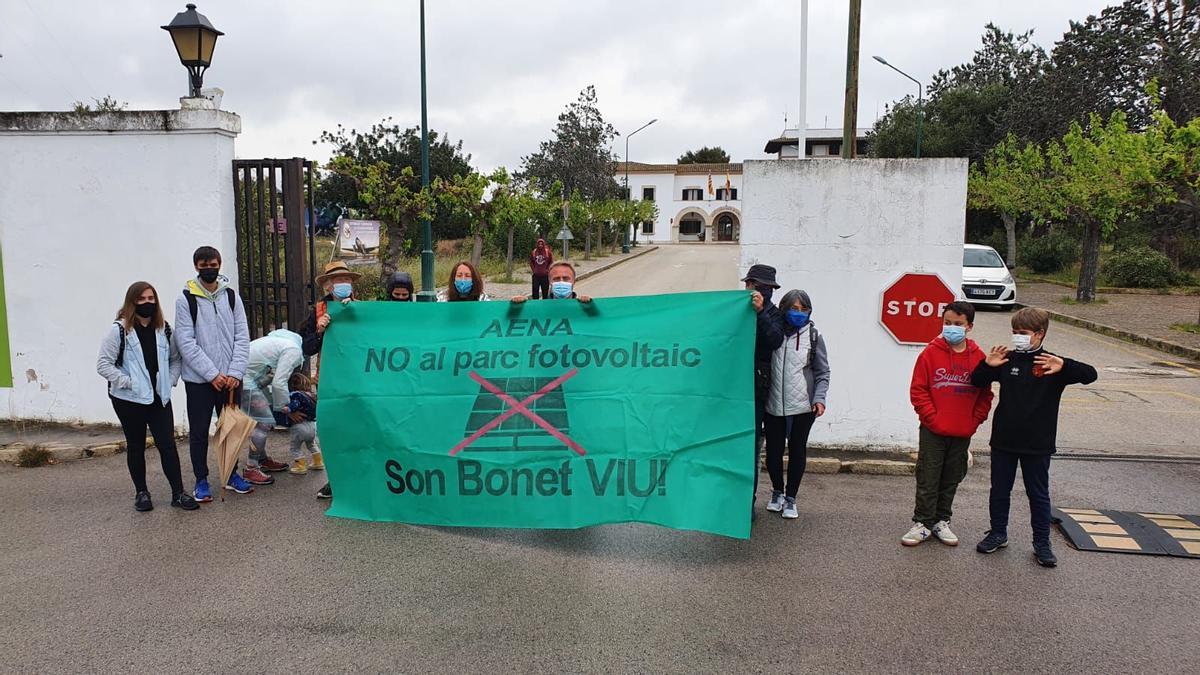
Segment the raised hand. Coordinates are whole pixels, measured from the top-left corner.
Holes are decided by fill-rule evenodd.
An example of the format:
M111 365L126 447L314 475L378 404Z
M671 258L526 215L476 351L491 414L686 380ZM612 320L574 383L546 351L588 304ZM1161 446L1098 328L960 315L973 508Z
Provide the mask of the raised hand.
M1034 361L1035 365L1041 368L1043 375L1052 375L1061 371L1064 366L1064 360L1060 357L1050 354L1044 354L1035 357Z
M997 367L1008 363L1009 359L1007 358L1008 348L1001 345L992 347L987 356L986 363L992 367Z

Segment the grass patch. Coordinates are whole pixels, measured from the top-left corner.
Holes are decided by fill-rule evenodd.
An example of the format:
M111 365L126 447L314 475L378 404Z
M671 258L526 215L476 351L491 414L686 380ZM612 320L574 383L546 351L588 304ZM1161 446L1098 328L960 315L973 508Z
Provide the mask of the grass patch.
M1102 297L1098 296L1091 302L1086 302L1080 301L1073 297L1069 296L1063 296L1060 300L1061 303L1068 305L1098 305L1107 304L1108 300Z
M1194 334L1200 334L1200 323L1178 323L1170 326L1173 330Z
M22 448L18 454L17 461L17 466L25 468L30 468L48 465L53 463L53 456L49 449L40 444L35 444Z

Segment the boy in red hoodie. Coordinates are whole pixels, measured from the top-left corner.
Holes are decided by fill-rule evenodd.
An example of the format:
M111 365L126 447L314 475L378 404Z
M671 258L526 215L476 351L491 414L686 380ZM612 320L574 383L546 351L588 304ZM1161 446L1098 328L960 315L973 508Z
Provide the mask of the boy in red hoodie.
M993 397L991 389L971 386L971 373L986 356L976 343L965 336L973 327L975 310L968 302L958 301L946 305L943 314L943 333L926 347L916 361L910 388L910 400L920 420L919 449L916 471L916 501L912 528L901 538L904 546L916 546L933 535L946 545L955 546L960 542L949 526L955 492L967 472L969 439L989 414Z

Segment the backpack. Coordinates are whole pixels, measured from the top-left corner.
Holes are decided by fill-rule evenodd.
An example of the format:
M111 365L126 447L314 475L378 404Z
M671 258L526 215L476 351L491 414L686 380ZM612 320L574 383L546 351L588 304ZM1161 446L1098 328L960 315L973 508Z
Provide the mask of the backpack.
M189 307L189 310L193 325L195 324L198 312L198 306L196 298L193 294L185 290L184 295ZM235 312L236 302L236 294L232 288L228 287L225 289L231 312Z

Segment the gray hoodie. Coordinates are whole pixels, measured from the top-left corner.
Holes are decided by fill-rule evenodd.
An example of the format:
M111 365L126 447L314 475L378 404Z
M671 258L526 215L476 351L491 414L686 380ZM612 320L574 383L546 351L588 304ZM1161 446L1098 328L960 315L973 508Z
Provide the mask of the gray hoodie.
M208 383L223 373L242 381L247 368L250 342L245 308L235 291L235 302L232 312L227 298L228 278L219 276L216 290L210 294L197 278L188 281L175 306L175 322L173 335L182 358L182 380L193 383ZM193 325L187 297L188 293L195 297L197 305L197 318Z

